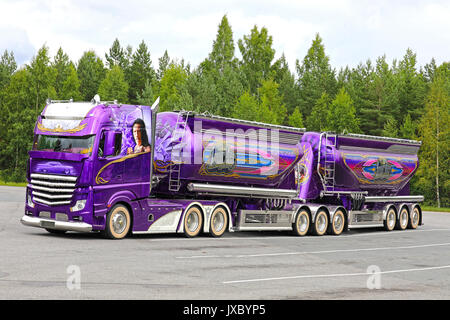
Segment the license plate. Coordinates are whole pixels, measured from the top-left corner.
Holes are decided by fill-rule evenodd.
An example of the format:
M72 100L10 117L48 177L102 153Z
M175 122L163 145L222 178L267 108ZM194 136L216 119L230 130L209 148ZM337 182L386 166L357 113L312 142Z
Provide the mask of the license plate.
M41 221L40 223L42 227L47 228L51 228L55 227L55 222L51 221Z

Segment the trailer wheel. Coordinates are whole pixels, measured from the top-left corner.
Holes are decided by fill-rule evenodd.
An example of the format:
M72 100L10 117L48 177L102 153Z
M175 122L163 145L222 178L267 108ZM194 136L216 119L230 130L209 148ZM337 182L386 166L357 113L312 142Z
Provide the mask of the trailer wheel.
M335 235L339 235L343 232L345 225L345 215L342 209L338 209L335 213L331 222L330 229L330 234Z
M129 210L123 205L118 204L111 209L107 215L106 220L106 225L104 234L107 238L114 239L122 239L126 237L130 229L131 221Z
M185 236L190 238L196 236L200 233L202 225L203 219L201 210L197 207L193 206L185 213L184 222L184 232Z
M396 229L400 230L404 230L407 228L409 220L409 216L408 211L406 207L403 207L400 212L399 217L396 224Z
M392 231L394 228L396 224L396 214L395 209L391 207L388 211L386 215L386 218L384 222L384 227L386 231Z
M410 215L410 218L408 224L408 228L412 229L416 229L418 227L420 219L420 211L418 207L416 205L412 211Z
M228 221L228 216L226 210L222 207L217 207L213 212L211 215L209 232L211 236L216 237L221 237L225 232L227 227Z
M302 209L297 215L295 221L293 225L293 230L295 235L300 236L304 236L308 233L310 224L310 219L308 211L304 209Z
M317 212L313 226L313 231L314 235L319 236L321 236L325 234L328 228L328 216L326 211L322 209Z

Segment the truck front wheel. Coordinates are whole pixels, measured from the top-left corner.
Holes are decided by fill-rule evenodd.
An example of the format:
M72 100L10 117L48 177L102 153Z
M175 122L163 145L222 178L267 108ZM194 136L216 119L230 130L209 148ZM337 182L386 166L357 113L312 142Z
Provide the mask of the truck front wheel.
M129 210L124 206L119 204L114 206L107 215L106 221L105 234L106 237L112 239L121 239L125 237L128 233L130 229L131 221Z

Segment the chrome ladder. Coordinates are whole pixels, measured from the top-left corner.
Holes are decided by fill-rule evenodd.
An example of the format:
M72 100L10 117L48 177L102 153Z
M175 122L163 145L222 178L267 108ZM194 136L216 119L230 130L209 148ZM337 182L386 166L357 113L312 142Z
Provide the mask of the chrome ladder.
M175 128L173 132L172 139L172 153L171 157L175 156L174 155L174 149L178 149L178 159L172 163L169 167L169 182L168 189L175 192L179 191L181 185L180 176L182 160L181 161L182 154L181 154L183 146L182 145L186 129L187 123L189 116L189 111L179 111ZM181 131L179 130L181 125ZM178 144L174 143L178 142Z
M317 170L321 179L323 186L323 191L326 195L327 192L334 193L335 191L335 182L336 164L334 151L337 144L337 134L333 132L323 132L320 136L318 166ZM324 171L324 175L320 172L321 156L323 146L325 149L324 153L323 167ZM322 145L322 139L323 135L325 139L325 143L326 144Z

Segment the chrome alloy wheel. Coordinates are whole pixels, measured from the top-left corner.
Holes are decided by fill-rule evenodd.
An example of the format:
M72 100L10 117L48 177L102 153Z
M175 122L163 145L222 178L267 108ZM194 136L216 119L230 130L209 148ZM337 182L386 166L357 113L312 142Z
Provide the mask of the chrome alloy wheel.
M116 212L112 219L112 224L114 232L118 234L122 234L126 228L127 226L127 218L126 214L122 211L118 211L120 212Z
M194 213L190 213L187 218L186 220L186 224L187 228L190 232L195 232L197 229L199 225L199 219L198 215Z

